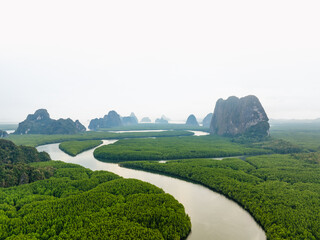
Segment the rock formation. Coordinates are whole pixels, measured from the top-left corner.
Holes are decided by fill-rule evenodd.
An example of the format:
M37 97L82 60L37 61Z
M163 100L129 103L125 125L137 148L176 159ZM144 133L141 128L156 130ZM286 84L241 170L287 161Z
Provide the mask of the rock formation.
M141 121L141 123L151 123L151 119L148 117L143 117Z
M108 128L121 126L122 124L120 116L116 111L110 111L107 116L106 121L107 119L106 123L106 127Z
M113 111L109 111L109 113L102 118L98 118L91 120L89 125L89 129L94 130L96 130L100 128L109 128L116 127L124 125L123 124L121 120L120 116L117 112L112 110Z
M163 116L162 114L161 119L163 119L169 122L171 120L169 118L164 115Z
M9 135L8 134L6 131L0 130L0 138L3 138Z
M138 124L138 120L134 113L132 112L130 116L123 117L121 118L123 125L127 126L128 125L136 125Z
M162 124L168 124L168 120L167 120L162 116L161 118L157 118L155 121L155 123Z
M204 127L209 128L210 126L213 114L214 113L209 113L209 115L208 113L204 119L203 118L202 125Z
M191 126L199 126L198 122L196 118L192 113L191 115L189 115L188 119L187 117L186 125Z
M50 118L49 114L46 109L39 109L33 114L29 114L25 120L19 124L17 130L13 134L74 134L85 131L86 129L78 120L74 121L69 118L67 119L63 119L55 120Z
M263 137L268 135L270 127L268 121L269 120L259 100L256 96L250 95L239 99L234 96L229 97L227 100L219 99L216 104L210 127L210 133L219 135L228 136L233 136L244 135L250 137Z
M139 122L138 119L134 113L132 112L130 115L130 117L134 118L137 123Z

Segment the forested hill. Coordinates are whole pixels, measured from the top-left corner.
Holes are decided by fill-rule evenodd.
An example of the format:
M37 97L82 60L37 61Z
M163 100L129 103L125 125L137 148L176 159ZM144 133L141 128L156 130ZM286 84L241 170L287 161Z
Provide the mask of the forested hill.
M49 161L50 157L47 153L43 152L38 152L35 148L31 147L21 146L17 146L9 140L0 139L0 187L8 187L33 182L37 180L48 178L52 175L52 170L48 168L35 168L27 164L33 162L38 162Z

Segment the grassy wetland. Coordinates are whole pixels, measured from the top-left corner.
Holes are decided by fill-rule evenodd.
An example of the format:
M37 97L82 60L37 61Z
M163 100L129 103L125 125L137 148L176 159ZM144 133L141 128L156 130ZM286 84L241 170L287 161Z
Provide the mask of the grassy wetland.
M244 143L236 141L231 138L216 136L194 136L190 137L172 137L149 139L122 139L111 145L102 146L94 150L94 156L101 161L114 162L128 161L145 160L161 160L174 159L197 158L211 158L248 155L255 155L282 152L300 152L302 149L286 141L274 139L268 139L264 141L256 143Z
M80 153L98 146L102 144L104 142L101 140L88 140L84 141L69 141L63 142L59 144L59 148L66 153L72 156L75 156L79 154Z
M19 145L33 146L33 147L46 144L54 143L58 143L66 141L87 140L95 140L112 139L135 138L161 137L182 136L189 136L194 134L190 131L178 130L176 131L150 132L132 132L122 133L104 132L100 132L90 131L82 133L76 134L56 134L52 135L38 134L32 134L18 135L10 134L6 139L10 140L16 144Z
M309 151L320 151L320 122L301 123L289 123L275 124L270 130L272 136L289 141L306 149Z

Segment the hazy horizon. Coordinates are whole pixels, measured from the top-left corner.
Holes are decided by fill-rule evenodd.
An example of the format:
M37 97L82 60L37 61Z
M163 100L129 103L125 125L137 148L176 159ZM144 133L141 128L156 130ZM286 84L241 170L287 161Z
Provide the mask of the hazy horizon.
M272 1L264 2L247 0L243 1L165 1L157 2L144 0L108 2L102 1L21 1L4 1L0 3L0 85L2 90L0 96L0 122L20 122L40 108L46 108L53 119L64 118L78 119L82 122L98 117L102 117L111 110L115 110L122 116L128 116L133 111L140 121L142 117L158 118L164 115L175 121L183 121L192 113L200 120L214 110L215 103L220 98L226 99L230 96L242 97L248 95L256 95L260 100L267 114L270 119L313 119L320 118L320 33L317 29L320 18L318 13L320 1Z

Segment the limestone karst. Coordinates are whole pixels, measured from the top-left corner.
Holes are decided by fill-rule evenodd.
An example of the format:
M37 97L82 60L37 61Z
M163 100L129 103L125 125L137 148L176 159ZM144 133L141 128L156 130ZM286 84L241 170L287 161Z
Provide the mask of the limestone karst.
M26 119L22 122L20 122L18 127L14 134L73 134L86 131L86 129L78 120L74 121L69 118L67 119L61 119L55 120L50 118L49 112L45 109L39 109L33 114L29 114Z
M246 136L261 137L269 135L269 130L270 126L268 122L269 120L259 100L256 96L250 95L245 97L240 98L233 96L229 97L227 100L219 99L216 104L213 115L210 127L210 133L220 135L227 136L248 135Z

